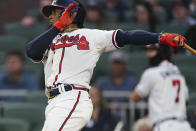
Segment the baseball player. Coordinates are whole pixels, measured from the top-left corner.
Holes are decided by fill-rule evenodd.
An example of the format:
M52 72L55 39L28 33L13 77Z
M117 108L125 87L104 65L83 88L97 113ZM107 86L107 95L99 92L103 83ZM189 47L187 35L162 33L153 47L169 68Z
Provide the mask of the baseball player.
M188 99L188 89L184 78L177 66L171 63L171 59L172 55L171 51L169 47L165 45L152 45L147 48L147 57L151 68L147 69L143 74L140 81L132 95L132 100L137 102L148 96L149 96L148 102L150 122L153 128L153 131L192 131L189 124L186 120L186 103Z
M93 70L98 60L102 53L118 49L131 43L138 45L145 45L149 43L160 43L169 45L177 48L183 46L185 41L185 38L177 34L170 34L168 33L160 34L137 30L133 31L113 30L109 31L94 29L89 29L83 28L83 25L85 17L85 9L79 1L73 0L54 0L52 4L44 7L43 10L43 14L48 17L52 27L48 30L33 40L27 45L26 50L27 56L31 58L35 62L43 62L45 75L46 93L49 99L48 105L46 108L46 118L43 131L78 131L87 124L91 117L93 106L88 93L90 88L89 84L93 73Z

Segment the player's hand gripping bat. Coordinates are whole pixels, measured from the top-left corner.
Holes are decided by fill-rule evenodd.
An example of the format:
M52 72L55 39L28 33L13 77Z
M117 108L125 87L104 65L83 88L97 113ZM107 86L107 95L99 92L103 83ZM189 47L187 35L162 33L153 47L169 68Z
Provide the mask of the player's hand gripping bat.
M179 48L183 47L190 51L192 53L196 55L196 50L191 47L187 44L186 45L187 40L186 38L182 36L177 34L165 33L163 34L161 34L160 41L162 43L164 43L170 46L171 47L177 49L175 48Z
M180 45L185 48L189 51L195 55L196 55L196 50L189 46L188 44L184 43L182 44L184 45ZM178 40L179 40L179 38L175 38ZM186 41L187 41L187 40L186 39Z
M71 13L72 9L76 8L78 5L78 4L74 2L75 3L71 3L68 8L64 11L62 15L59 19L54 25L54 26L62 32L62 30L63 32L65 28L66 29L74 20L77 14L77 12L72 13L70 17L70 11Z
M185 48L192 53L196 55L196 50L194 49L184 42L184 44L183 42L180 46ZM180 41L179 37L175 37L177 38L173 38L176 40ZM186 39L185 41L187 41Z

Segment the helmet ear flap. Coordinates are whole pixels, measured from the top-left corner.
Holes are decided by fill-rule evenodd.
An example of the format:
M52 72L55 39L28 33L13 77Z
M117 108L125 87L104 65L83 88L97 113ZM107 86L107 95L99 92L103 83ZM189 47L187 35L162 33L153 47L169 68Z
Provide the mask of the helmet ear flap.
M80 7L77 7L73 9L70 11L70 16L74 15L73 14L73 13L78 12L79 8Z

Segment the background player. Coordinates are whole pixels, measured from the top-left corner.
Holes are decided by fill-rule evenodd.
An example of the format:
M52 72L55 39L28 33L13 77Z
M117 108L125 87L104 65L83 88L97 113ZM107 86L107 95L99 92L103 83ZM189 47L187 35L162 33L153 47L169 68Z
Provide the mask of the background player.
M151 67L144 72L141 79L134 92L132 96L132 101L138 102L149 95L149 101L148 99L149 107L149 113L150 121L152 125L154 131L191 131L190 125L186 120L186 103L188 99L188 89L185 80L183 76L179 70L178 67L171 63L172 53L169 47L165 45L153 45L147 47L147 51L146 53L149 63Z
M90 88L89 84L95 65L102 53L118 49L131 43L138 45L146 45L149 43L163 43L177 48L183 46L186 39L180 35L167 33L163 34L152 33L143 31L130 31L116 30L108 31L85 29L83 26L85 15L85 9L80 3L73 0L54 0L52 4L43 8L43 14L49 17L50 23L53 27L33 40L27 45L26 50L27 55L35 62L43 62L44 64L45 77L46 91L49 98L49 103L46 109L46 120L44 126L43 131L55 131L59 130L78 131L88 123L92 113L92 103L89 97L88 92Z

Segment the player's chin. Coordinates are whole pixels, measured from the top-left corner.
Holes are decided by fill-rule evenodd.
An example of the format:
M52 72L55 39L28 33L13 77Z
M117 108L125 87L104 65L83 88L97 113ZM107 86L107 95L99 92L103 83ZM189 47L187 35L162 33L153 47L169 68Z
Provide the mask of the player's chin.
M55 22L52 18L50 21L49 19L49 25L52 26L56 23Z

